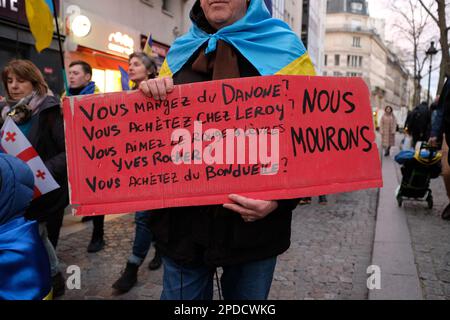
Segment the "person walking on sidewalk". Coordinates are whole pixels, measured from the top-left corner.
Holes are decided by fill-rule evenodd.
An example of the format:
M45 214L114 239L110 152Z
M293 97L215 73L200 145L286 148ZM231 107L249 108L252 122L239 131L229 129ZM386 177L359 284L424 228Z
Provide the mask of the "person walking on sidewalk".
M299 200L264 201L230 194L231 204L162 209L153 211L149 226L156 239L156 245L163 257L164 274L161 300L210 300L213 296L213 281L216 268L223 267L223 273L220 280L224 300L264 300L268 297L278 256L287 250L290 244L292 212ZM225 79L279 74L304 75L315 75L314 68L303 44L296 34L284 22L272 18L263 0L230 0L226 1L196 0L190 15L193 24L189 32L175 41L160 71L160 78L142 82L140 88L144 94L157 100L166 100L168 94L174 91L174 85Z
M128 292L134 286L137 281L137 276L138 270L147 255L151 245L152 239L152 234L149 227L149 223L151 218L151 211L142 211L135 214L135 238L133 244L132 254L127 261L126 267L120 277L112 286L116 290L121 293ZM141 82L155 78L157 74L157 67L153 59L148 56L144 53L133 53L129 58L129 65L128 72L129 78L134 84L133 89L137 89ZM150 270L157 270L161 265L161 257L158 250L155 250L155 255L148 266Z
M41 72L30 60L11 60L5 67L2 73L2 80L7 96L6 103L0 105L0 109L3 119L10 115L27 138L38 154L60 187L60 188L33 200L30 206L26 211L25 217L30 220L35 220L39 222L39 229L41 237L46 247L50 261L53 285L53 292L54 298L65 293L65 281L59 269L59 264L55 249L57 244L64 215L64 210L69 203L64 128L59 98L53 96Z
M69 66L68 78L69 82L69 96L85 95L99 93L100 91L96 85L92 80L92 67L87 62L78 60L79 61L73 61ZM90 242L87 249L88 253L94 253L103 249L105 245L104 236L104 215L97 215L99 216L89 217L93 222L93 231ZM82 221L85 221L89 218L83 217Z
M415 107L413 111L409 113L405 123L405 127L407 131L412 137L413 142L412 147L414 148L419 141L426 141L430 138L431 120L431 113L428 107L427 102L423 102Z
M380 130L382 141L382 146L385 150L384 156L389 156L391 147L395 145L395 136L397 125L397 121L395 115L393 114L393 110L391 106L386 106L385 111L381 119L380 126Z
M450 159L449 155L450 135L450 84L449 77L447 77L435 111L434 111L432 119L431 132L429 143L431 145L437 147L442 143L442 174L448 198L450 202ZM446 220L450 220L450 203L449 203L441 214L442 219Z

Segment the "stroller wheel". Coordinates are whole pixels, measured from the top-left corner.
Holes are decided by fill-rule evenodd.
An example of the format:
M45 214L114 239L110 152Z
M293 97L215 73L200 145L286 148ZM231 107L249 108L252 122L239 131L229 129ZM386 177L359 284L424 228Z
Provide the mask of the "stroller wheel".
M432 209L434 205L433 201L433 197L430 195L429 195L426 200L428 204L428 208L431 209Z
M402 207L403 199L401 195L398 195L397 198L397 202L399 207Z

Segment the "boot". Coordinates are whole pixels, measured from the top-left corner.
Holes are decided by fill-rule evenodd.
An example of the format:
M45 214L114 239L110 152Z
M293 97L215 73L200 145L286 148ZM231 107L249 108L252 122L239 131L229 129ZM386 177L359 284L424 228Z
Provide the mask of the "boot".
M52 278L53 298L59 297L65 294L65 280L61 272L59 272L54 276Z
M97 238L93 237L91 240L91 241L88 246L87 251L90 253L94 253L99 251L103 249L105 245L105 242L103 238Z
M155 250L155 255L153 259L150 262L148 266L149 269L151 270L155 270L159 269L162 263L161 256L158 250Z
M113 288L122 293L126 293L127 292L134 286L137 281L137 275L139 267L138 265L131 263L127 263L126 268L121 276L112 286Z

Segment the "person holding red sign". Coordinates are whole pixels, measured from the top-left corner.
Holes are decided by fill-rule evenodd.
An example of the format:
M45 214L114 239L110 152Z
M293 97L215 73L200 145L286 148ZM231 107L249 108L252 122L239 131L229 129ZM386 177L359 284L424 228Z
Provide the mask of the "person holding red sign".
M8 115L13 119L42 159L45 165L58 184L60 188L37 198L32 201L30 207L26 210L25 217L30 220L35 220L39 222L39 231L47 250L50 260L54 298L65 293L65 281L60 271L55 249L57 245L65 209L69 202L64 129L59 99L53 96L48 87L41 72L30 60L11 60L5 67L2 73L2 81L8 97L4 104L0 103L0 111L4 121Z
M268 298L278 255L286 251L290 245L292 211L296 206L299 200L267 201L247 198L239 195L230 195L231 205L173 208L152 211L151 230L156 240L156 245L163 257L164 272L162 300L208 300L213 298L213 279L216 267L223 267L221 286L224 298L228 300L262 300ZM282 21L271 18L263 0L229 0L225 1L197 0L190 14L193 25L189 32L175 41L160 72L160 78L142 82L139 86L143 93L158 100L165 100L174 89L174 85L215 80L279 74L284 75L315 75L314 68L303 44L296 34Z

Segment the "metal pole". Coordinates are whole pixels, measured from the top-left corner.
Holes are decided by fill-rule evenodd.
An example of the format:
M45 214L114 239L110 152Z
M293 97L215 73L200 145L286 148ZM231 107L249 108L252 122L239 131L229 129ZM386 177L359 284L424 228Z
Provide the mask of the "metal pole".
M63 80L66 94L68 96L69 94L68 89L68 85L65 67L64 58L62 47L61 38L59 27L58 19L56 9L56 4L55 0L52 0L54 10L53 10L55 21L57 32L58 41L60 57L62 65Z
M430 55L430 62L429 73L428 90L428 94L427 103L429 107L430 104L430 91L431 79L432 65L432 61L433 55Z

